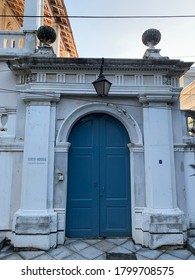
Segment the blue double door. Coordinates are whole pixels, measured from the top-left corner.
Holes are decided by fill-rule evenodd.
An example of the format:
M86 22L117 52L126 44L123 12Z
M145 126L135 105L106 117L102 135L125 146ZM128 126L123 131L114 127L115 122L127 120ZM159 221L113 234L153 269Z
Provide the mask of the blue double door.
M117 237L127 236L131 235L130 172L130 168L129 151L127 145L130 141L126 130L120 122L111 116L104 114L93 114L82 118L75 124L69 137L69 141L71 145L69 153L68 178L67 203L66 230L66 236L73 238Z

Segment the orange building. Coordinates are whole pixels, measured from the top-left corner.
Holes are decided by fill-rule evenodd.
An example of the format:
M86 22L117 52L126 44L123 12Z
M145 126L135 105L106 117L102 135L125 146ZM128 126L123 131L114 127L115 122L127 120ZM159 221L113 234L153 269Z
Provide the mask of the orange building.
M40 2L39 7L40 10L37 13L41 16L36 20L41 24L48 25L54 28L58 36L56 37L60 39L58 39L53 46L56 54L61 57L78 57L78 54L73 35L70 23L65 5L63 0L43 0L39 1L35 1ZM28 18L24 18L24 9L25 0L0 0L0 15L4 15L4 17L1 17L0 24L0 30L10 31L10 30L14 31L24 30L28 20ZM44 18L42 15L42 11L44 11ZM26 14L30 14L28 10ZM33 14L34 11L30 8ZM44 2L44 9L42 6ZM28 0L26 0L26 1L28 5Z

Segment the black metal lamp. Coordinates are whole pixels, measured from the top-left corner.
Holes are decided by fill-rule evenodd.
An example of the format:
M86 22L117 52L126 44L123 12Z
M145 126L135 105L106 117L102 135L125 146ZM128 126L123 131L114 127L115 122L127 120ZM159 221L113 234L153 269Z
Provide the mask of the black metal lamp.
M103 74L103 70L104 58L102 58L102 62L100 70L100 73L98 79L93 82L93 85L99 97L100 96L107 96L109 91L112 84L112 83L107 80Z

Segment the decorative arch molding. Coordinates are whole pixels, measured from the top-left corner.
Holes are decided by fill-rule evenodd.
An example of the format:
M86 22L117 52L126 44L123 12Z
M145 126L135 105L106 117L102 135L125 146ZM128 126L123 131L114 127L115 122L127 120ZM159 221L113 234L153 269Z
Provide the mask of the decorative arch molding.
M129 114L127 112L124 108L121 107L111 103L92 102L87 104L86 104L79 107L72 112L63 122L59 130L56 141L56 146L61 146L67 143L69 135L73 126L78 120L86 115L93 113L103 113L108 114L119 120L125 127L129 135L130 140L132 145L137 145L142 146L143 144L143 140L141 131L137 123L133 117Z

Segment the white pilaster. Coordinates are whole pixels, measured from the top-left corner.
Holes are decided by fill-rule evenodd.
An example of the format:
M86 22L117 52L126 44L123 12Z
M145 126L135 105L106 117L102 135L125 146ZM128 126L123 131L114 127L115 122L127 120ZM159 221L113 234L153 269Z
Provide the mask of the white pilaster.
M57 236L57 214L53 211L54 159L54 149L55 127L55 105L50 101L59 100L58 98L45 98L45 102L43 96L32 96L28 95L23 97L24 101L28 102L26 109L25 142L24 147L23 170L21 204L21 208L16 212L13 225L14 237L14 247L33 247L46 250L52 247L56 246ZM24 236L28 237L28 242L24 244Z
M47 196L48 176L49 154L50 122L51 108L49 102L37 104L30 104L30 106L27 106L26 115L25 141L24 152L23 179L22 197L21 204L21 208L31 210L36 209L43 210L47 209Z
M63 171L59 170L60 171L56 171L57 175L57 179L59 182L59 176L61 175L63 176L63 180L62 178L65 188L64 187L65 202L64 209L60 209L63 210L59 212L56 208L56 210L58 214L58 222L59 220L58 227L58 244L63 244L66 231L66 222L67 204L67 188L68 176L67 178L68 172L68 157L69 149L72 143L66 142L63 143L57 143L55 151L58 154L57 157L59 160L59 157L63 158Z
M186 231L184 213L177 207L176 186L174 156L173 133L171 107L165 102L158 97L155 103L155 96L153 96L151 101L147 97L147 104L144 104L143 110L144 134L144 144L146 193L146 207L142 213L142 230L143 234L142 245L147 246L153 249L163 245L183 245L185 236L184 231Z
M42 24L43 23L43 19L44 18L40 17L44 15L44 8L43 10L44 4L44 0L25 0L24 9L24 19L23 26L22 30L27 31L34 31L38 29ZM32 16L34 17L31 17Z
M143 108L144 120L144 140L145 162L146 186L146 199L147 207L157 209L167 209L176 207L176 199L175 172L174 163L173 140L171 110L168 106L164 104L160 104L150 103L150 105Z

